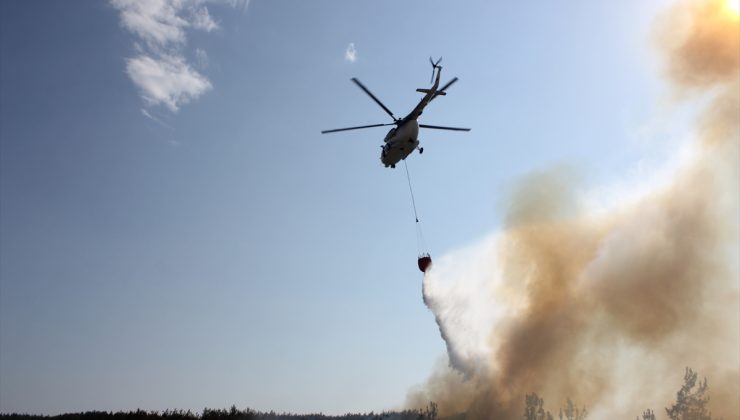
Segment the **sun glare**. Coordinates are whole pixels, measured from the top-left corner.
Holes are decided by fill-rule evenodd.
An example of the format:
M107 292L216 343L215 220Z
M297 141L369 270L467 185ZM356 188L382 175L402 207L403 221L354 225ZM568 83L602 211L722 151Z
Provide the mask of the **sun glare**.
M740 14L740 0L726 0L726 5L728 9L732 12L736 14Z

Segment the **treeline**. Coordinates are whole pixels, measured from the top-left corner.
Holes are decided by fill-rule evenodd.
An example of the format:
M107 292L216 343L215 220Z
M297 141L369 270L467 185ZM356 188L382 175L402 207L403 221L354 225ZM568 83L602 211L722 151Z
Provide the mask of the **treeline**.
M669 420L713 420L708 408L709 396L707 379L698 380L698 374L691 369L687 367L685 371L684 382L677 394L676 402L669 407L664 408ZM523 416L525 420L554 420L554 416L544 409L544 400L534 393L525 397L525 411ZM587 416L587 410L584 408L578 409L569 398L566 407L559 410L558 420L585 420ZM642 420L655 420L659 418L652 409L646 409L642 414ZM641 420L639 415L636 420Z
M336 416L320 414L296 414L268 412L261 412L250 409L241 410L233 406L229 409L204 409L202 413L182 410L149 411L141 410L122 412L93 411L55 415L50 416L27 414L0 414L0 420L433 420L437 418L437 409L435 404L431 403L427 408L394 412L351 414Z
M269 412L261 412L250 409L240 410L233 406L229 409L204 409L202 413L180 410L152 411L140 410L125 412L92 411L49 416L28 414L0 414L0 420L434 420L438 418L437 405L432 402L426 408L393 412L354 414L335 416L320 414L293 414ZM691 369L686 367L683 384L677 393L675 403L665 409L666 417L671 420L713 420L708 408L709 396L707 379L699 380L698 374ZM544 399L533 393L525 397L525 409L523 417L526 420L555 420L555 416L544 409ZM578 408L569 398L565 407L560 409L557 416L558 420L586 420L588 413L585 408ZM646 409L636 420L655 420L659 418L652 409ZM460 414L454 418L465 418L465 414Z

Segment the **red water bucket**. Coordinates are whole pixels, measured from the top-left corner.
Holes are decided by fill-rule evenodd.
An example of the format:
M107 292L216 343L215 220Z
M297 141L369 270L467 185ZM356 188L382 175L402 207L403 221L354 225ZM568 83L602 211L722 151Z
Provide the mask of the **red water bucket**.
M425 272L431 266L432 262L431 256L428 254L423 254L418 257L418 261L417 261L420 271Z

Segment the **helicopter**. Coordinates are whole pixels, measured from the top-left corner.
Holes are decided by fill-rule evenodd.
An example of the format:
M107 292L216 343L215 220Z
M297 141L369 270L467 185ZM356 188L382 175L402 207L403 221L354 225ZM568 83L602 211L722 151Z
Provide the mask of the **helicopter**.
M399 161L404 160L416 149L421 155L425 149L420 145L418 137L419 128L459 131L470 131L470 128L464 128L419 124L417 120L421 116L424 109L435 97L446 95L446 90L458 80L457 76L438 90L442 68L440 65L441 57L435 62L431 56L429 60L432 66L432 76L430 82L434 82L430 89L416 89L417 92L426 94L411 112L403 118L398 118L367 88L356 78L350 79L382 108L393 120L393 122L326 130L320 132L324 134L376 127L396 125L385 136L380 159L386 168L394 168Z

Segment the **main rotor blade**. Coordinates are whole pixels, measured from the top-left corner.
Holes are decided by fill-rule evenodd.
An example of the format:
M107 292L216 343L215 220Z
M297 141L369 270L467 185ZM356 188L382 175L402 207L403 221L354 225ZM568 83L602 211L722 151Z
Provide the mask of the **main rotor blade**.
M396 120L396 118L390 110L376 97L356 78L352 78L351 80L376 102L383 110L395 120Z
M438 129L444 130L461 131L469 131L472 129L468 128L449 127L441 126L427 125L423 124L419 124L419 127L423 128Z
M394 125L396 124L394 123L387 123L383 124L377 124L361 126L352 127L336 129L326 130L325 130L320 133L324 134L336 132L353 130L360 129L385 126Z
M459 78L455 77L454 78L437 91L442 92L444 91L456 82L459 80L457 79Z

